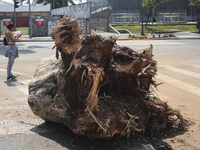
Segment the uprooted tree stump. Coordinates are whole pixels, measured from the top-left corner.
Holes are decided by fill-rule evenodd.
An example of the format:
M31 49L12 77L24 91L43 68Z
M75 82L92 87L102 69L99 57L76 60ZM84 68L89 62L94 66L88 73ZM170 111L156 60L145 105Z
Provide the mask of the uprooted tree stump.
M135 131L145 131L145 126L148 121L153 119L158 126L165 127L169 116L174 115L178 116L181 121L185 121L178 111L173 109L164 102L151 94L150 86L157 86L153 79L156 74L157 69L156 67L157 63L152 54L153 47L152 45L147 49L142 52L135 51L127 47L116 45L116 39L112 38L104 38L99 35L86 35L80 36L81 32L81 28L76 19L67 18L64 16L53 30L51 34L56 43L57 59L54 57L43 59L37 69L33 80L29 83L29 93L28 102L34 114L40 117L46 121L52 121L64 124L70 128L74 133L92 138L110 138L119 135L127 135L134 134ZM61 55L59 59L59 51Z

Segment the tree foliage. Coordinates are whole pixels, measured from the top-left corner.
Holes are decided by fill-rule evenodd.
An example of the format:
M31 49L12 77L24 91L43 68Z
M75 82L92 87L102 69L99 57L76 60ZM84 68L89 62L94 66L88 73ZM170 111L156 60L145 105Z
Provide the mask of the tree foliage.
M145 7L152 8L150 7L155 7L155 6L160 4L161 3L168 2L172 0L142 0L142 6Z
M189 0L190 4L190 5L197 6L200 10L200 0Z
M142 5L143 7L147 7L148 9L148 15L146 23L146 28L147 26L147 25L149 21L150 15L152 11L153 8L162 3L172 1L174 0L142 0Z

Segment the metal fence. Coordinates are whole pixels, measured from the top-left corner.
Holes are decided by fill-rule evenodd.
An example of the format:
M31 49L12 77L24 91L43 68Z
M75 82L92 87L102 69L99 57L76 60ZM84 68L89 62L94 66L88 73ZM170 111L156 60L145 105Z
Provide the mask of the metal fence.
M57 25L58 21L59 21L61 16L39 16L41 17L32 16L31 19L31 34L30 32L31 37L41 37L50 36L51 32L53 29L53 27ZM36 19L43 19L43 25L41 26L37 26L36 21Z
M186 22L187 11L185 10L161 10L157 11L157 22L159 22L168 23L166 22L175 23Z
M18 15L16 18L16 27L28 27L29 18L25 16L24 17L22 16L19 17ZM14 21L14 17L12 16L0 16L0 36L1 34L1 33L3 34L5 34L1 32L7 31L6 30L8 29L6 28L8 27L4 26L3 21L5 19L10 19L12 24Z
M7 28L8 27L4 26L3 21L3 19L10 19L12 22L12 17L8 17L4 18L5 17L0 17L0 37L2 32L2 35L4 35L4 31L8 30L7 29Z
M90 14L91 10L91 4L89 3L84 3L80 4L64 7L51 10L51 15L56 16L61 16L66 15L70 17L71 18L77 18L79 24L81 25L82 29L82 34L88 34L92 33L90 31L90 20L91 12Z
M132 10L126 11L127 10L122 10L120 11L111 11L110 18L110 23L115 23L126 22L135 23L139 23L140 21L140 11L138 10L132 11L134 10L130 11Z
M111 8L109 6L108 0L100 0L102 1L92 2L91 3L91 18L107 18L109 16L109 12Z
M102 31L107 32L108 30L109 23L108 18L92 18L91 17L90 22L91 29L96 30L94 31L98 30Z
M100 0L102 1L91 2L91 14L90 23L91 29L95 30L96 32L96 30L105 31L105 32L108 31L108 27L109 23L108 19L110 11L110 9L111 9L109 5L108 0Z

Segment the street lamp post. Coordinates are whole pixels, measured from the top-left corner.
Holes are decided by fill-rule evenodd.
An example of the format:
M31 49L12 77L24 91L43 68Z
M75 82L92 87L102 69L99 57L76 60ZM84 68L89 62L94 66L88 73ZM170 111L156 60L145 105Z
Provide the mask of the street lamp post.
M30 0L29 1L29 38L31 38L31 23L32 25L31 16L31 9Z
M14 4L14 22L16 28L16 9Z
M154 11L154 0L153 0L153 4L152 15L152 24L151 35L153 35L153 23Z
M62 7L65 7L65 0L62 0Z
M141 35L144 35L143 28L143 18L144 14L142 12L141 16L142 14L142 24Z
M55 0L53 0L53 9L55 9Z

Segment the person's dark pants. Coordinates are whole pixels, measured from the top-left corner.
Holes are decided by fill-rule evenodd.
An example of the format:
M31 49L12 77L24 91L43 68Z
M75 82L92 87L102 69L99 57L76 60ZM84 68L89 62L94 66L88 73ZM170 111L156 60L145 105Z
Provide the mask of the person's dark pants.
M7 77L10 77L12 74L12 67L14 63L15 57L16 59L15 55L14 55L10 53L8 57L9 57L8 61L7 70Z

